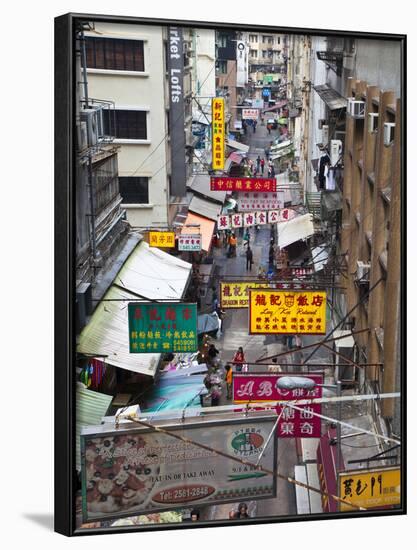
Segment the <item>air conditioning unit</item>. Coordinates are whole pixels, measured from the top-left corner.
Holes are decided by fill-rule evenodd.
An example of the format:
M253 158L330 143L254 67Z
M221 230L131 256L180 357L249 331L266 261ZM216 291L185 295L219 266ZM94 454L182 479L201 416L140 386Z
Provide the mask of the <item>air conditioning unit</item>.
M78 151L81 152L85 151L88 147L88 143L87 126L86 122L80 122L77 126L77 143Z
M365 116L365 103L364 101L356 100L353 98L348 98L347 112L352 118L359 119L363 119Z
M376 133L378 129L378 113L368 113L368 127L369 133Z
M88 146L93 147L97 145L99 139L97 119L97 113L96 109L85 109L80 111L80 116L81 122L86 123Z
M342 141L340 140L331 140L330 145L330 166L334 166L338 163L341 158L342 152Z
M395 123L390 123L386 122L388 123L384 123L384 145L387 146L393 145L392 144L394 140L395 130Z
M365 284L369 283L370 264L369 263L365 263L361 261L357 261L357 266L356 277L355 279L358 284Z
M325 124L326 123L326 119L319 119L318 122L318 129L320 129L321 130Z
M327 125L323 125L322 128L322 144L325 146L327 146L329 141L329 126Z

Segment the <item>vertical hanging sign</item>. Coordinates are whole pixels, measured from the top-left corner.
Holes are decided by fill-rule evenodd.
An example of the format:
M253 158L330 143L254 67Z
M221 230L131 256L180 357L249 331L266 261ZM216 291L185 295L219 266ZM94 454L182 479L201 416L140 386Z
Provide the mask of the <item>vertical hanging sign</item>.
M224 98L213 98L212 103L212 166L213 170L223 170L224 168L225 135L224 102Z
M171 166L171 183L170 192L172 196L185 196L186 190L185 138L184 95L183 83L184 79L183 75L184 71L183 38L182 29L177 27L168 27L167 62L167 66L169 82L170 98L169 104L170 108L169 116L170 122Z

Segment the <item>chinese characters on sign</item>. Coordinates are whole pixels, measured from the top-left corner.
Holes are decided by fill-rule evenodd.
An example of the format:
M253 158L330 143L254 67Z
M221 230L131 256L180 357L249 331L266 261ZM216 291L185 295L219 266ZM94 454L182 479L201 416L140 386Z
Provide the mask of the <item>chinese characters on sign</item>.
M283 190L279 190L273 193L257 192L252 192L238 193L237 204L239 211L270 210L275 210L284 208L284 194Z
M312 379L317 386L310 390L299 388L288 390L277 388L277 382L281 377L289 375L284 373L271 375L257 374L252 375L235 373L233 379L233 400L238 403L250 401L252 403L270 401L294 401L304 399L322 398L323 374L309 374L308 378ZM313 413L321 414L321 404L312 403L300 406L301 410L294 409L281 404L276 407L277 414L281 416L277 428L277 436L287 438L295 437L308 438L319 438L321 434L321 419ZM298 375L291 374L291 378Z
M178 250L183 251L201 251L201 246L202 241L201 239L201 235L197 234L181 234L178 238Z
M342 472L339 474L340 494L341 498L360 506L367 508L374 508L384 506L399 505L401 501L401 470L398 468L388 468L384 469L362 470ZM347 504L341 504L340 511L351 511L352 507Z
M167 248L171 248L175 247L175 232L151 231L149 233L149 245L153 247Z
M268 288L271 286L267 283L263 283L248 281L243 282L239 281L227 282L220 282L220 300L222 309L241 308L246 308L249 304L249 288Z
M326 334L326 291L278 291L269 289L250 291L249 312L249 334Z
M210 177L210 190L215 191L233 191L271 193L276 193L277 189L276 178L261 178L239 177L230 177L225 176L221 177Z
M213 98L212 103L212 166L213 170L224 170L225 134L224 105L224 98Z
M291 209L283 209L281 210L249 212L227 215L219 215L217 225L219 231L232 228L249 227L256 225L261 225L285 222L294 218L296 215L295 211Z
M155 353L178 352L193 352L197 350L197 305L190 303L129 303L128 307L129 329L129 353Z
M258 113L259 113L258 109L242 109L242 119L246 119L257 120L258 118Z

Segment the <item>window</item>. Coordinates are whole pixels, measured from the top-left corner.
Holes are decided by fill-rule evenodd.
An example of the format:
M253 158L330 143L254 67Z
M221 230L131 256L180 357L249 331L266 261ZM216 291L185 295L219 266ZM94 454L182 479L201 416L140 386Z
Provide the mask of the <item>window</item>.
M217 65L219 74L226 74L227 72L227 61L225 60L218 60Z
M225 35L219 34L218 39L218 47L222 48L226 48L227 46L227 36Z
M277 40L277 44L280 45L280 38L278 35Z
M145 177L119 177L119 191L124 203L127 204L149 204L149 178Z
M127 71L144 71L144 52L143 41L119 39L86 37L86 47L87 67L90 68Z
M146 111L116 109L114 112L114 129L113 134L116 139L138 139L147 140L147 115ZM104 131L105 135L111 135L110 130L109 118L113 113L109 114L111 115L104 116Z
M268 56L268 52L266 50L262 50L262 58L267 58Z
M249 41L252 43L257 43L258 41L258 35L249 35Z
M265 43L269 43L269 44L273 43L273 37L269 36L262 36L262 42Z
M257 58L257 52L258 54L257 50L250 50L250 57Z
M268 37L268 44L273 44L274 42L274 41L273 37Z

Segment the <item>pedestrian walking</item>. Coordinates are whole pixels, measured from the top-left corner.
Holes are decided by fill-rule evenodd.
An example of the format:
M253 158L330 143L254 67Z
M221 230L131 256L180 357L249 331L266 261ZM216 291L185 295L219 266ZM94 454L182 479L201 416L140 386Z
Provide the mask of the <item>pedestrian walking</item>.
M232 232L230 237L229 240L229 251L228 255L229 257L236 256L236 253L237 239L234 233Z
M272 125L268 124L267 125L268 134L271 134L271 126Z
M253 252L248 243L248 247L246 251L246 270L248 270L249 269L251 271L253 263Z
M271 166L271 177L275 177L275 168L273 164Z
M248 245L249 246L250 241L250 237L249 228L246 228L245 232L243 236L243 244L244 246Z
M208 358L208 362L211 366L215 366L217 364L218 360L217 356L218 356L220 352L219 351L215 346L214 344L210 344L207 354Z
M213 385L211 392L211 406L218 406L220 401L221 394L221 390L220 386L216 384L217 385Z
M231 365L227 365L226 368L226 375L225 379L226 381L227 395L227 399L231 399L232 398L232 394L233 374L233 370Z
M258 156L256 160L257 166L257 170L259 171L260 169L261 159L259 155Z
M261 169L262 175L264 174L265 160L262 158L260 162Z
M274 249L273 245L271 245L269 251L269 262L270 266L272 266L274 261Z
M219 301L217 291L215 286L213 286L212 289L212 304L213 312L217 311L218 305L219 305Z
M238 510L235 516L237 520L238 519L246 519L250 517L248 513L248 508L246 503L240 503L238 506Z
M233 358L232 363L236 365L236 370L237 372L241 372L243 363L245 363L245 356L242 347L239 347Z
M270 151L269 148L265 148L264 150L267 161L269 160Z

